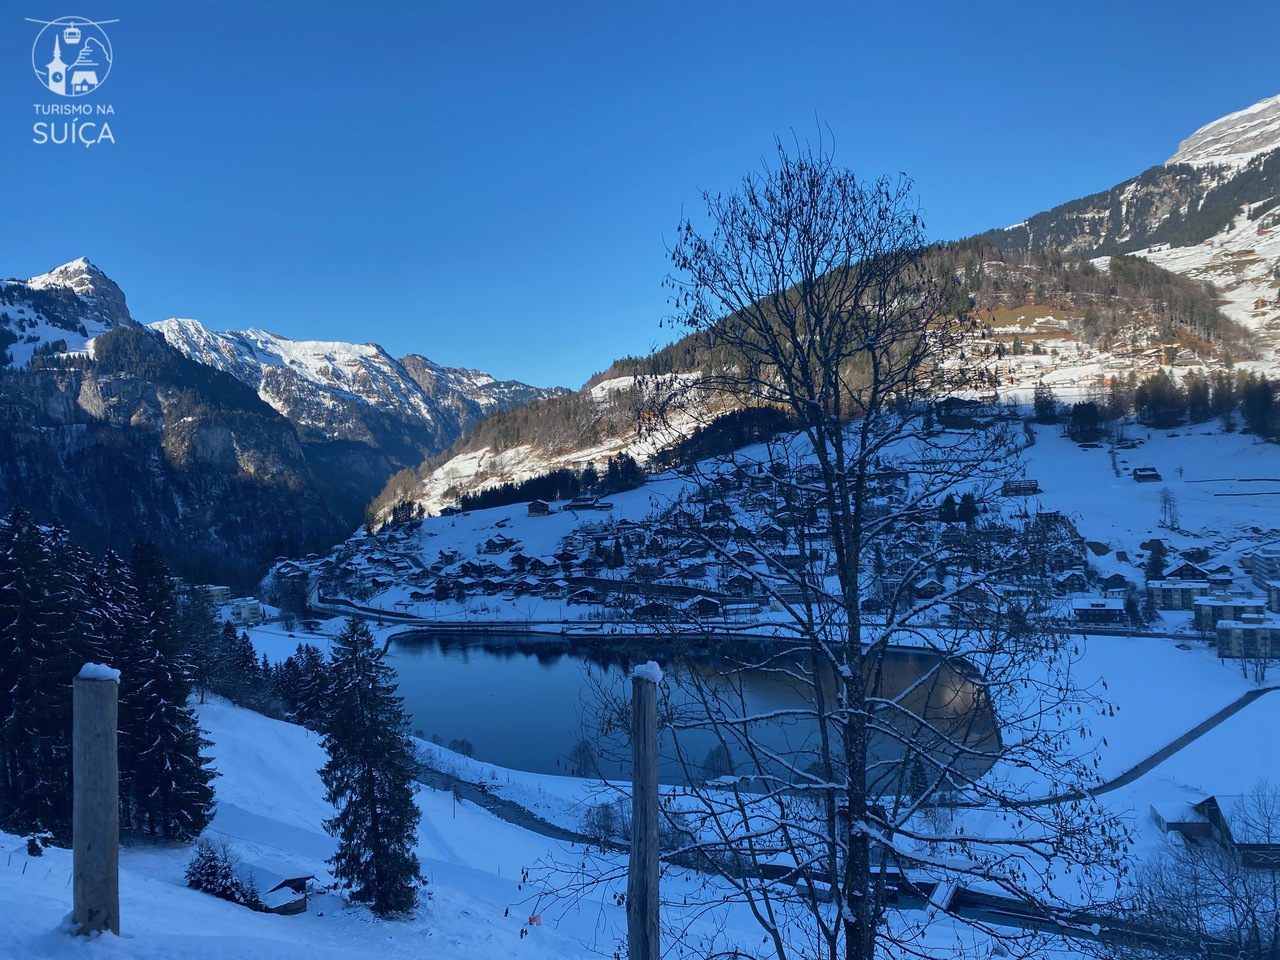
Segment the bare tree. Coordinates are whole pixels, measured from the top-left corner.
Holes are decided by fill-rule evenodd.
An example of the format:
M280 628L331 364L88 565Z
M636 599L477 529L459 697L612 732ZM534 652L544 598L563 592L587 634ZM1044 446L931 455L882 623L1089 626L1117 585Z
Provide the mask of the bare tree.
M1251 849L1280 846L1280 790L1264 780L1245 796L1216 799L1224 816L1214 827L1216 836L1191 839L1171 834L1161 852L1137 875L1126 904L1128 916L1142 936L1137 943L1118 942L1110 952L1124 957L1221 957L1233 960L1274 960L1280 956L1280 868L1274 854L1260 861Z
M1017 475L1021 437L989 402L981 420L956 395L968 385L990 382L967 352L971 327L944 248L928 249L909 180L862 181L836 166L826 147L787 149L779 142L776 157L726 195L706 195L707 227L683 220L672 253L674 321L700 344L706 358L700 378L662 378L648 387L650 423L669 432L709 421L708 409L771 406L786 412L796 430L769 442L759 458L730 457L701 468L692 502L668 514L665 525L702 544L723 578L741 574L775 613L774 637L753 644L734 636L719 599L651 623L684 642L685 666L668 681L668 746L687 771L688 785L665 808L680 820L683 845L674 856L719 874L709 905L731 892L757 919L775 956L869 960L890 944L894 956L928 954L921 901L1031 954L1034 937L953 909L952 892L975 883L1041 918L1064 917L1058 898L1105 889L1095 874L1113 878L1125 845L1124 831L1087 793L1093 762L1087 717L1106 707L1073 680L1074 644L1038 627L1044 573L1031 558L1062 520L1024 512L1004 501L1001 480ZM950 493L969 507L960 522L938 522L938 505Z
M1168 487L1163 487L1160 492L1159 496L1161 513L1160 526L1176 531L1179 527L1179 515L1176 497Z

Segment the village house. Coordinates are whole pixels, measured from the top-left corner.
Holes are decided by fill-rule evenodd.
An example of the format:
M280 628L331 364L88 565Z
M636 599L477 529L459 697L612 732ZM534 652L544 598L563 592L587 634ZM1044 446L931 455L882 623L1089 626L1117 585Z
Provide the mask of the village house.
M1247 560L1254 584L1262 589L1266 589L1266 585L1271 581L1280 581L1280 545L1271 545L1255 550Z
M210 604L216 607L232 603L231 590L229 586L205 584L193 587L192 592L202 591Z
M703 596L698 596L685 604L683 608L691 616L699 618L718 617L722 612L722 605L720 601Z
M535 500L528 504L528 516L532 518L550 516L552 512L550 505L546 502L542 500Z
M1038 481L1033 479L1021 479L1017 480L1006 480L1002 485L1001 493L1005 496L1025 496L1038 494L1042 492Z
M1128 619L1124 600L1116 598L1078 597L1071 601L1071 617L1076 623L1092 625L1116 625L1125 623Z
M1248 809L1247 798L1239 795L1208 796L1197 803L1151 806L1151 816L1163 832L1176 832L1190 838L1209 838L1238 856L1240 864L1249 868L1275 870L1280 868L1280 840L1267 824L1255 822Z
M938 579L930 577L917 582L914 586L914 593L917 598L924 599L933 599L945 593L946 588Z
M1166 571L1165 579L1198 580L1209 580L1209 574L1207 570L1191 562L1184 562L1175 568Z
M314 875L302 873L295 867L270 861L258 861L244 868L259 892L259 898L268 913L284 916L296 915L306 912L310 893L315 879Z
M1099 580L1098 585L1105 597L1118 597L1124 599L1133 585L1127 578L1120 574L1112 574Z
M1056 590L1060 595L1076 593L1083 593L1088 590L1088 582L1084 574L1078 571L1071 571L1060 577L1055 581Z

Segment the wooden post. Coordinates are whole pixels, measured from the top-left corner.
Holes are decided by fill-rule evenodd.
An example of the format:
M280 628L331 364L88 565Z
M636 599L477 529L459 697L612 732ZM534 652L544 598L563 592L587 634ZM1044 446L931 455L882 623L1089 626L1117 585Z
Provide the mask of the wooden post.
M633 764L632 831L627 888L628 960L660 960L659 919L659 821L657 723L657 681L662 677L660 668L651 662L634 669L632 699L633 720L632 743Z
M119 824L117 746L118 672L99 665L87 664L73 682L73 930L80 935L106 930L120 934L118 880Z

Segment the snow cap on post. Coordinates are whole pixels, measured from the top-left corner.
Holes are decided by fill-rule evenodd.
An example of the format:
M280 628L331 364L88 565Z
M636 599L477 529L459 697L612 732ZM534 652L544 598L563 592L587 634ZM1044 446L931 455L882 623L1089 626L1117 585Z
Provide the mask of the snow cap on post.
M632 675L635 678L648 680L656 684L661 682L663 675L662 669L655 661L649 661L633 668Z
M120 682L120 671L104 664L86 663L77 675L77 679L86 679Z

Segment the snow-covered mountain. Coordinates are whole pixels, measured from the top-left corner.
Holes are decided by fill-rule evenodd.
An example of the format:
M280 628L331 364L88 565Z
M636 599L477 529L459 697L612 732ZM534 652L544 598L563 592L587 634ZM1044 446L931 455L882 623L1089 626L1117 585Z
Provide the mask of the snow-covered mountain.
M1053 248L1083 256L1139 255L1174 272L1214 284L1224 313L1258 335L1262 357L1270 366L1280 362L1280 190L1280 96L1274 96L1207 124L1184 140L1170 160L1114 187L1032 216L1020 225L983 234L983 238L1008 251L1035 251Z
M395 425L427 454L437 453L452 443L469 427L490 412L508 409L560 391L539 389L516 381L500 381L481 371L444 367L416 354L398 360L377 344L293 340L259 329L217 332L191 319L170 319L151 325L172 345L192 359L235 376L297 425L304 435L318 438L375 442Z
M58 517L94 548L126 548L136 535L154 539L188 575L208 576L215 565L226 582L249 573L265 558L323 546L360 522L371 499L392 475L446 449L482 417L555 393L464 369L446 368L418 355L395 359L378 345L295 341L260 330L217 333L192 320L169 320L146 328L132 318L120 287L83 257L33 279L0 282L0 365L16 372L0 383L0 442L10 453L0 461L0 510L22 505L39 518ZM35 357L72 353L82 355L75 364L32 362Z
M1166 166L1178 164L1208 164L1240 166L1257 156L1280 148L1280 94L1263 100L1243 110L1230 114L1203 127L1181 142L1178 152L1166 162Z
M81 257L44 274L25 280L0 280L0 366L25 367L37 351L64 352L83 352L90 339L117 328L138 326L128 310L123 290L86 258Z

